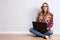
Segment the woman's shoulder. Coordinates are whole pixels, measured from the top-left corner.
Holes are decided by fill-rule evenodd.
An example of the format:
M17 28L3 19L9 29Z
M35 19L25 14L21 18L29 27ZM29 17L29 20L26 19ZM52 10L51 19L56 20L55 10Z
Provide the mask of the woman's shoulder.
M42 15L41 11L39 14L38 12L38 15Z
M53 16L53 13L50 12L50 15Z

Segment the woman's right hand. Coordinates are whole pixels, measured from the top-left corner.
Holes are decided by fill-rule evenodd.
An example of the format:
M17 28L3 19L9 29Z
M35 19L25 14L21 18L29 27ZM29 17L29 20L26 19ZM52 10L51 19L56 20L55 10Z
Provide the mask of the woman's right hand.
M44 22L43 16L40 16L39 18L39 22Z

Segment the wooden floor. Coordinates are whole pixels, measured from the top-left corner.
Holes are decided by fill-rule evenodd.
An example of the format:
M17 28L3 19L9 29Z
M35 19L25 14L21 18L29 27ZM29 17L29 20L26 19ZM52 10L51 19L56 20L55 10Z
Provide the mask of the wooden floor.
M46 39L40 37L36 37L35 35L28 34L26 35L20 34L0 34L0 40L60 40L60 35L52 35L50 38Z

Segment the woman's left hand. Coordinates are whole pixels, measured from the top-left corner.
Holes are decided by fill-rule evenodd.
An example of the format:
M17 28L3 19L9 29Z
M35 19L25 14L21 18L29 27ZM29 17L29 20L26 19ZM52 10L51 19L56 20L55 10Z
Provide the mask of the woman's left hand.
M46 29L49 30L49 28Z
M49 23L45 20L45 21L47 24Z

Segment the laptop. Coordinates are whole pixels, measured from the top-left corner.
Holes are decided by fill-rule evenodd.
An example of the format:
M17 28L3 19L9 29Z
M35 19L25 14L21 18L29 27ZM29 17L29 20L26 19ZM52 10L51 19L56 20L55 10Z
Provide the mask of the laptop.
M37 30L38 31L43 33L47 31L47 23L43 22L32 22L33 24L33 29Z

